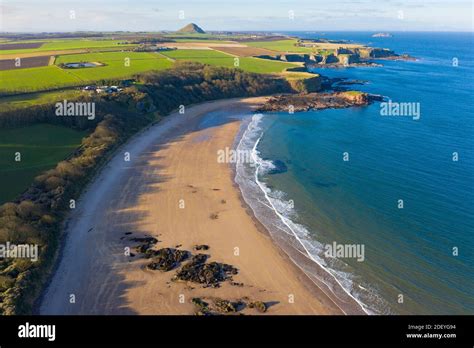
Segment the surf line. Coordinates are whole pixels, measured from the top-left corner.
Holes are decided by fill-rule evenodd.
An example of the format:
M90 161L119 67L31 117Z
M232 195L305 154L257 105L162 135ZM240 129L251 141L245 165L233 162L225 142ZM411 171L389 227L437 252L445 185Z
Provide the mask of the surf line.
M348 296L353 299L366 314L370 315L370 312L366 310L364 304L357 299L345 289L337 278L327 269L316 260L311 254L297 235L293 229L288 222L286 217L279 213L269 197L262 184L258 179L258 175L261 163L257 154L257 148L260 141L263 135L263 131L262 133L255 143L252 149L251 154L253 160L256 165L256 168L254 177L255 181L264 195L266 199L275 213L280 219L284 223L306 252L305 256L310 258L314 262L329 275L330 275ZM251 127L254 122L259 122L263 116L262 114L255 114L241 138L237 147L239 148L248 131L251 131ZM303 270L297 263L293 261L299 268ZM343 309L338 306L345 314L347 314Z

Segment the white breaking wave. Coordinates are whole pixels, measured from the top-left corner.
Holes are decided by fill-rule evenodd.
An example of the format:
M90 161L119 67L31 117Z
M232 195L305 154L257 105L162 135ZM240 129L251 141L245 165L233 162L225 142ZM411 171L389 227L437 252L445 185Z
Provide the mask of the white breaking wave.
M252 164L237 163L235 181L239 185L244 199L259 220L267 229L272 237L282 248L299 268L303 270L340 308L345 314L358 313L358 309L347 312L343 305L352 302L351 306L357 305L364 313L371 314L378 313L378 310L373 310L359 299L353 286L352 274L331 268L323 257L321 257L324 245L310 237L308 229L304 226L293 221L297 214L291 202L285 199L286 195L284 192L271 189L259 180L259 176L264 175L276 167L270 160L265 160L260 157L257 148L263 135L263 130L260 126L263 115L255 114L237 144L237 150L246 150L251 149ZM383 301L375 294L371 292L371 296L377 302ZM319 266L316 271L314 263ZM359 286L358 289L366 289Z

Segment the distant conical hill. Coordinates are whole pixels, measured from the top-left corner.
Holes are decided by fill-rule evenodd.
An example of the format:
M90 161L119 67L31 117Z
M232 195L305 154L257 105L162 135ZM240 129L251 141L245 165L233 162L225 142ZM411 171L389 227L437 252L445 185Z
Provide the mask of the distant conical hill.
M204 34L205 32L204 30L197 25L193 23L191 23L178 30L178 32L183 33L197 33Z

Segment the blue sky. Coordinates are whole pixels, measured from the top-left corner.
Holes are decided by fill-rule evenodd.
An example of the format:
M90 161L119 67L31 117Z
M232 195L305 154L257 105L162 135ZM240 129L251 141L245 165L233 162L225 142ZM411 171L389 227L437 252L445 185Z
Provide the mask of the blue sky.
M323 0L237 0L196 0L192 1L168 0L50 0L0 0L1 12L0 31L71 31L82 30L105 31L146 31L175 30L190 22L195 22L206 30L262 30L279 31L302 30L309 31L329 30L416 31L473 31L473 0ZM70 19L72 10L76 18ZM184 20L178 17L184 13Z

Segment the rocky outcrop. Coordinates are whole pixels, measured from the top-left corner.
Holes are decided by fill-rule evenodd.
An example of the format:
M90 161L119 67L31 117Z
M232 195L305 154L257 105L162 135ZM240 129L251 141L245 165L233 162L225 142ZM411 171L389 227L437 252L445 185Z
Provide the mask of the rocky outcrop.
M325 64L338 63L339 61L337 57L333 54L327 54L329 55L322 56L321 64Z
M152 237L135 237L129 239L133 242L141 243L139 245L135 247L135 250L140 253L146 253L148 249L149 249L155 245L158 241L156 238Z
M234 314L243 314L238 312L240 312L246 308L253 309L259 313L266 313L270 305L274 303L268 301L268 304L262 301L253 301L246 297L236 300L230 300L218 298L204 298L195 297L190 301L196 308L195 315L204 315L206 316L211 315Z
M356 106L363 106L367 105L374 100L375 97L366 93L355 91L350 91L346 92L322 93L315 93L291 95L282 95L270 98L258 111L264 112L269 111L280 111L293 112L334 108L344 108Z
M357 63L359 63L359 56L355 54L340 54L336 57L338 58L338 62L343 65L349 65Z
M394 56L398 56L394 51L384 48L377 48L365 47L363 48L359 48L355 49L355 53L356 53L362 58L368 59L393 57Z
M208 255L203 254L199 254L192 257L192 259L180 269L172 279L175 281L187 281L202 284L206 287L219 287L221 282L228 280L232 280L232 276L238 273L237 269L231 265L223 263L215 262L206 263Z
M180 250L172 248L164 248L157 250L147 249L146 256L153 259L151 263L147 265L147 268L153 270L158 270L162 271L167 272L175 268L183 261L190 257L190 253L187 251Z
M368 93L364 93L355 91L351 91L349 92L342 92L337 95L339 97L347 101L353 105L355 106L359 106L368 105L369 101L370 101Z
M240 310L240 308L244 307L245 305L242 301L238 301L234 302L227 300L225 300L218 298L214 300L214 304L218 312L225 313L235 313Z
M281 54L273 56L266 55L258 56L259 58L292 62L303 62L309 65L328 67L361 66L381 66L381 65L373 62L374 59L396 59L411 60L415 58L405 55L400 55L389 49L385 48L379 48L360 46L355 48L339 47L335 49L328 49L324 50L318 49L311 53L297 53ZM317 48L317 44L313 44L304 47L308 47Z
M265 303L261 301L254 301L256 302L251 302L248 304L249 308L255 308L258 312L263 313L267 311L267 307Z

